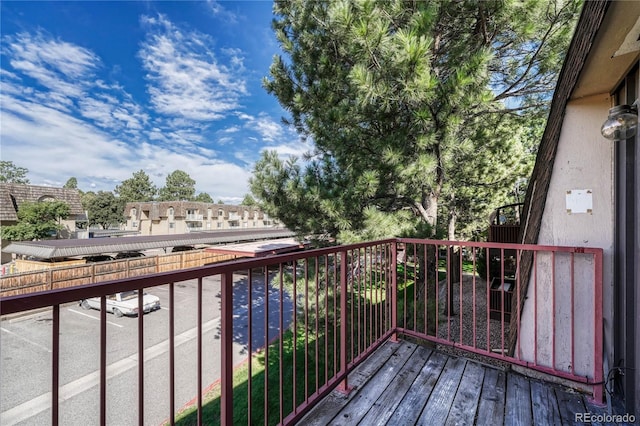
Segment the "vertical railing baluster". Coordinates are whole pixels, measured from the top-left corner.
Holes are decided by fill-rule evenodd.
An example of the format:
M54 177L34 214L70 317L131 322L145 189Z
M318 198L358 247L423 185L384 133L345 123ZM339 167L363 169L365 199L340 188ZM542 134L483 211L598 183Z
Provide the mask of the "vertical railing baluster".
M221 424L225 426L231 426L233 423L233 358L232 360L233 349L233 273L228 271L222 274L221 303L221 339L222 343L221 352Z
M504 356L505 351L504 348L504 336L505 314L505 289L506 291L505 282L505 255L504 248L501 248L501 277L500 281L501 285L500 289L501 311L501 356Z
M449 245L447 247L446 271L447 283L447 337L447 341L451 342L451 320L453 297L452 293L452 289L451 274L450 275L451 267L451 251L453 250L453 246ZM437 253L437 247L436 250Z
M106 377L107 363L107 331L106 308L106 296L102 295L100 299L100 356L100 426L106 426L106 402L107 398L106 389L107 375Z
M143 298L144 292L144 288L138 288L138 322L137 320L138 328L138 422L140 426L144 426L144 303Z
M320 289L319 284L319 257L314 258L315 266L314 272L315 274L314 278L315 286L315 334L314 338L315 342L315 352L314 356L315 370L315 392L317 393L318 389L319 377L319 358L318 354L319 348L319 335L320 337L319 328L319 293L318 295Z
M491 295L491 291L490 286L491 278L490 261L491 251L488 246L485 250L486 283L485 281L486 289L486 351L491 352L490 325Z
M538 355L537 347L537 343L538 339L537 332L538 317L537 312L538 305L537 296L537 279L538 275L537 270L538 265L537 262L537 250L533 250L533 263L534 267L533 272L534 277L533 278L534 309L534 320L533 324L534 332L534 365L537 366L537 353Z
M355 310L356 286L360 287L359 277L354 277L351 281L351 288L349 292L350 317L351 327L351 344L348 346L351 346L351 359L354 359L356 351L360 349L360 342L355 343L353 340L354 333L359 333L359 325L356 331L356 323L360 320L356 321Z
M305 258L304 274L305 284L305 290L304 297L305 301L304 310L304 359L305 370L304 379L304 401L307 402L309 393L308 390L308 381L309 375L306 373L309 371L308 362L309 338L309 326L308 322L309 306L309 286L308 263L308 258Z
M604 401L604 395L603 391L604 385L603 379L604 375L603 368L603 329L602 325L603 321L603 251L600 249L593 253L594 265L594 360L594 374L593 397L595 401L601 405Z
M396 342L398 341L397 330L398 326L397 315L397 290L398 292L397 283L397 249L398 241L391 242L391 272L391 280L388 292L390 303L390 327L393 332L391 337L391 341Z
M418 289L417 276L418 278L417 269L418 260L417 251L417 243L413 243L413 265L414 263L413 272L414 281L413 290L413 325L412 330L418 332L417 323L417 301Z
M292 366L293 372L292 376L293 388L292 400L293 404L293 412L296 413L297 411L297 405L296 401L297 393L297 328L297 260L294 260L293 263L293 362Z
M349 390L347 375L347 251L341 251L340 254L341 258L340 277L340 284L341 288L340 295L341 306L340 307L340 374L344 376L343 380L339 383L339 389L346 394Z
M284 412L284 385L283 362L284 318L284 305L283 268L283 264L279 263L278 273L279 285L279 327L278 331L279 339L279 392L279 406L280 424L283 424ZM251 425L251 421L249 418L249 425Z
M458 277L459 279L459 340L460 344L464 344L463 339L463 279L463 259L462 246L458 246L459 252L459 273Z
M552 316L552 328L551 326L552 334L552 370L556 370L556 337L555 333L556 321L556 307L555 292L556 272L555 251L551 251L551 267L552 271L551 284L551 294Z
M424 319L423 317L424 325L424 334L428 335L429 318L428 305L429 301L428 294L428 279L427 281L428 269L427 267L428 263L428 255L427 244L422 244L423 257L424 261L421 267L424 272L423 282L424 288L424 306L423 311ZM414 291L417 291L418 286L417 277L414 273ZM416 333L418 331L417 326L415 329ZM437 253L437 246L436 251ZM436 310L437 312L437 305Z
M202 300L203 286L202 277L199 277L197 281L197 417L199 426L203 423L202 406L202 365L203 361L202 352L203 330L202 317Z
M354 319L352 314L352 325L357 323L357 354L361 353L361 348L366 338L362 332L363 326L366 330L366 321L365 308L361 306L364 302L362 289L363 287L362 274L358 274L358 276L353 278L351 290L351 300L353 306L353 298L357 297L358 312L357 319ZM357 261L358 268L360 264L360 249L358 248ZM352 345L351 353L353 358L353 353L356 345ZM364 325L361 321L364 315Z
M269 414L269 289L268 270L268 266L263 266L263 278L265 299L264 308L264 363L264 408L264 424L268 426L269 422L268 420Z
M59 423L59 358L60 346L59 342L60 330L60 307L58 303L52 307L52 386L52 425L57 426Z
M328 324L329 312L329 267L328 262L329 256L325 254L324 259L324 264L325 286L325 301L324 305L325 309L325 314L324 341L325 345L324 352L324 367L325 378L324 383L326 384L328 381L328 348L329 328ZM353 306L352 311L353 313Z
M476 294L476 288L477 280L476 281L477 264L476 263L477 259L476 255L478 251L477 247L472 247L472 271L473 275L472 280L472 310L473 322L472 320L473 329L472 333L473 339L473 348L477 350L477 342L476 338L477 328L477 311L476 307L477 303Z
M338 316L337 307L338 301L337 294L340 292L337 292L338 282L338 257L336 253L332 253L333 261L333 327L333 338L334 342L333 349L333 375L336 376L338 369L338 364L337 360L338 356L338 332L337 328L338 324Z
M174 284L173 282L169 284L169 376L170 406L170 425L173 426L175 423L175 309L174 288Z
M574 256L574 252L570 252L570 297L571 315L570 324L571 330L570 334L571 344L571 362L570 366L571 374L574 375L575 373L575 351L575 326L574 319L575 321L574 302L574 263L575 259Z

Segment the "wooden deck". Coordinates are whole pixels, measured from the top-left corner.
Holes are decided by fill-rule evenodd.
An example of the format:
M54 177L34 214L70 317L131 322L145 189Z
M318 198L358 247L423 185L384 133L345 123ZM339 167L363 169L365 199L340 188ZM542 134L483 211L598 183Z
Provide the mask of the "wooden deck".
M349 375L349 384L354 389L346 396L334 390L297 424L302 425L440 425L576 425L575 413L605 414L605 409L592 405L585 395L559 386L528 378L517 373L506 371L460 357L455 357L411 343L401 341L397 343L387 342Z

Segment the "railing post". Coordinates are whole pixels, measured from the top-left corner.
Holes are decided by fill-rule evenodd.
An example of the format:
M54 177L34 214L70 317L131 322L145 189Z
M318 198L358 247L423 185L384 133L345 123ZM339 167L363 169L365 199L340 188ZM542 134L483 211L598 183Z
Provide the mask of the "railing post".
M347 251L340 251L340 280L341 285L340 298L340 375L344 375L344 378L338 386L338 390L343 393L347 393L351 390L348 384L347 373L347 330L348 326L347 321L348 317L347 316L347 290Z
M233 288L233 272L224 272L222 276L221 303L221 386L222 390L221 395L221 424L228 426L233 424L233 341L233 321L232 317L233 313L233 302L232 298Z
M594 375L593 396L595 402L599 404L604 404L603 383L603 379L604 375L603 370L603 300L603 251L601 249L594 251Z
M391 330L393 330L393 333L390 339L393 343L398 341L397 334L397 287L397 249L398 241L391 242L391 275L390 298L389 298L391 305Z
M59 422L59 357L60 347L59 343L60 333L60 304L53 305L52 320L52 401L51 418L53 426L57 426Z

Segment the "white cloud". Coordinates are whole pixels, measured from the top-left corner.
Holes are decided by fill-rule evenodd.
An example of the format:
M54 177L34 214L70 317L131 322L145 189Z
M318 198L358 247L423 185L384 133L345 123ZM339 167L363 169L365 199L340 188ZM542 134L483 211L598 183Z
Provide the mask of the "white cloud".
M148 91L151 96L151 104L157 112L171 117L175 116L197 121L209 121L223 118L228 113L238 107L238 99L247 93L245 80L237 73L239 66L225 66L217 61L212 49L213 43L207 35L193 31L189 32L178 28L161 14L157 18L143 17L142 21L150 32L139 53L143 66L147 72Z
M254 131L259 134L264 141L269 142L274 142L282 138L284 134L283 126L274 120L265 113L261 113L256 117L243 113L237 113L239 119L246 121L245 127Z
M77 82L89 78L100 66L100 60L94 53L87 49L66 42L51 39L42 34L33 35L26 33L21 33L14 36L4 36L2 53L8 56L10 65L16 70L36 80L43 86L58 93L75 98L82 96L86 88Z
M207 4L209 7L213 15L219 18L223 21L229 24L234 24L238 22L238 16L232 12L222 6L218 1L214 0L207 0Z
M268 146L264 147L262 151L276 151L279 157L284 157L295 156L301 158L305 153L309 151L310 147L308 144L301 142L292 142L294 143L283 144Z

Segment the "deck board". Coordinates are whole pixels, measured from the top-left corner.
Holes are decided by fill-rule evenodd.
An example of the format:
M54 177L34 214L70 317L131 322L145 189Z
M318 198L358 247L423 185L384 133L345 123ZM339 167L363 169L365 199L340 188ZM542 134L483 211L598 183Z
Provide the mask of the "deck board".
M575 393L566 391L559 389L555 389L556 396L558 403L559 411L562 425L572 425L576 423L574 413L583 413L587 411L582 399L582 395Z
M415 345L405 344L401 344L394 354L384 366L377 371L372 379L362 386L356 396L336 415L331 424L338 426L348 426L356 424L364 417L372 406L384 392L388 385L399 373L407 361L416 349Z
M447 356L439 352L432 354L427 362L423 367L404 398L393 413L390 419L389 424L402 426L415 424L422 411L425 402L437 382L441 372L447 360Z
M318 403L313 410L313 416L305 415L305 420L301 424L312 426L324 426L328 424L345 405L357 394L357 390L365 384L384 364L397 350L401 346L402 342L395 343L391 342L387 342L371 355L367 360L367 362L360 365L349 375L348 382L349 386L355 388L350 393L346 394L336 391L331 392L328 396Z
M425 364L431 355L433 351L422 346L418 346L400 372L389 385L387 392L382 396L378 400L362 420L360 424L367 425L385 425L389 420L400 403L407 393Z
M505 411L505 418L513 425L524 426L533 424L530 390L530 382L523 376L513 373L507 373L507 385Z
M561 422L556 395L553 389L546 386L541 382L537 381L531 381L530 383L532 407L533 421L534 425L538 426L555 425L561 424Z
M500 425L504 423L505 387L506 389L506 375L504 371L488 368L485 372L477 414L476 424L482 426L487 426Z
M441 425L445 423L453 401L452 397L458 389L465 367L467 361L464 358L450 357L446 364L444 369L425 406L420 417L417 422L418 425L432 426L433 425Z
M458 390L456 394L450 411L446 421L445 425L449 426L466 425L473 424L478 404L483 382L485 369L479 364L471 362L467 362Z
M411 343L402 342L396 343L388 342L383 345L349 375L349 383L355 388L347 395L334 391L315 406L298 424L303 425L426 425L562 425L575 423L575 413L589 412L602 414L604 408L592 405L585 395L559 386L463 358L452 356Z

